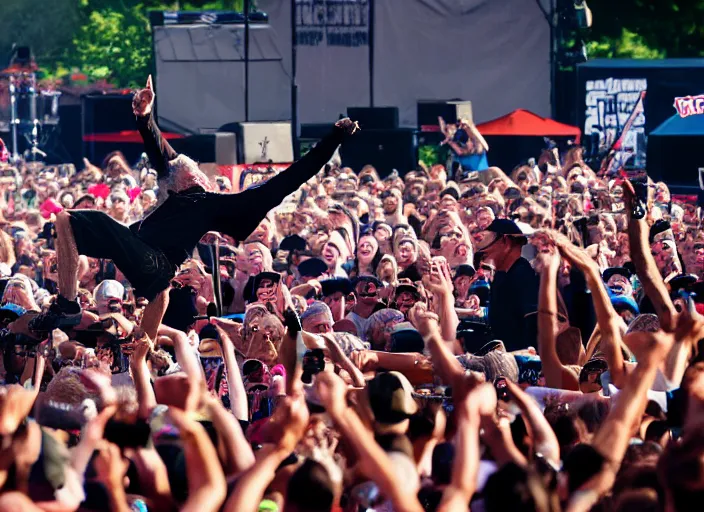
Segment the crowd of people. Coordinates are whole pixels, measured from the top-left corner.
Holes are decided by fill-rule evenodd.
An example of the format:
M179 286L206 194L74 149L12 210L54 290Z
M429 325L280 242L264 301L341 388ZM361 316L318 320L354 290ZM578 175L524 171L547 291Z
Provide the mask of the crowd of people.
M0 389L0 511L149 510L326 512L331 511L698 511L704 487L704 363L698 341L704 337L704 243L697 204L673 200L665 183L633 184L619 174L589 168L578 145L548 150L506 172L491 166L490 148L470 121L442 126L450 151L449 161L380 177L374 167L342 168L336 149L361 127L345 118L308 155L265 182L240 192L225 177L207 177L189 157L175 152L161 134L151 113L155 97L150 83L135 95L133 110L148 158L133 166L117 151L98 166L86 161L83 169L11 161L0 152L0 311L3 385Z

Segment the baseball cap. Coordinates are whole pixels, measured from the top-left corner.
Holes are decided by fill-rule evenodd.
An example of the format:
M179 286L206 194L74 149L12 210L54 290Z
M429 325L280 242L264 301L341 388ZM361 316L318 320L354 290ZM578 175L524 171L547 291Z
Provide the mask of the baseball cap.
M627 330L627 334L634 332L657 332L660 328L660 324L657 315L649 313L645 313L637 316L629 325Z
M112 299L117 299L122 300L125 292L124 286L119 282L115 280L104 280L98 284L93 293L94 299L97 303L106 302Z
M671 291L671 294L675 294L681 290L690 291L692 286L696 283L698 279L696 275L692 274L679 274L671 279L668 283Z
M639 315L639 308L637 304L633 298L629 296L621 295L615 295L611 297L611 302L613 306L617 311L625 309L629 310L635 315Z
M474 268L470 265L466 264L462 264L457 267L455 274L455 277L465 276L472 277L474 276L476 272Z
M326 297L331 295L337 292L340 292L344 295L351 293L353 288L350 280L346 278L339 277L337 278L329 279L320 281L322 289L322 295Z
M17 319L22 316L26 313L26 309L25 309L18 305L10 303L8 303L0 308L0 320L8 320L11 322Z
M371 409L376 422L383 424L397 424L407 419L418 411L418 407L412 395L413 387L404 375L395 371L378 373L375 377L368 382L367 390Z
M375 276L363 275L365 276L358 276L354 278L352 282L352 286L355 287L360 282L370 282L375 284L379 288L383 287L383 283Z
M631 271L624 267L611 267L604 270L603 275L603 282L607 282L615 275L621 275L629 279L632 275Z
M297 250L301 251L306 249L307 245L306 241L300 236L296 234L284 237L279 245L279 250L293 251Z
M418 299L420 298L420 293L417 286L411 283L403 283L398 285L395 289L395 297L404 292L412 293L411 294Z
M486 249L502 236L511 237L524 246L527 242L527 238L525 234L516 223L508 219L494 219L492 222L481 235L481 239L477 244L477 249L482 250Z
M651 244L657 241L663 241L668 240L674 242L674 236L671 225L668 221L660 219L653 224L650 229L649 234L649 241Z
M311 258L306 260L299 264L297 268L299 273L302 277L311 277L316 278L327 272L327 264L319 258Z
M423 338L418 330L416 330L410 322L402 322L395 326L391 334L391 348L390 352L395 353L422 353L425 348L425 344Z

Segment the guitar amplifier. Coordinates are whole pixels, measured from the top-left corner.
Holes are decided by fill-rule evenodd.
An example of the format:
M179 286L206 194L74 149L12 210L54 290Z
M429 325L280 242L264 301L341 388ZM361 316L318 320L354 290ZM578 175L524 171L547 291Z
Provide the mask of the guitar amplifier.
M193 135L180 139L175 139L170 142L171 146L178 152L186 155L200 163L214 163L220 165L233 165L237 163L237 136L233 133L223 133L217 132L210 134L203 134Z
M341 148L342 166L351 167L355 172L359 172L365 165L373 165L382 178L386 176L396 169L401 176L417 167L418 162L417 147L417 132L412 129L399 128L394 130L363 130L348 138Z
M237 134L238 156L238 164L267 163L289 163L294 161L293 147L290 122L243 122L241 123L230 123L220 127L219 132L233 132Z
M347 107L347 113L348 117L353 120L359 122L360 126L363 130L367 130L371 129L378 130L392 130L399 127L399 112L398 107Z
M438 126L438 117L442 117L447 123L454 123L459 119L467 119L471 121L473 118L471 101L449 100L451 101L422 100L417 102L417 113L418 125L421 129L425 126Z

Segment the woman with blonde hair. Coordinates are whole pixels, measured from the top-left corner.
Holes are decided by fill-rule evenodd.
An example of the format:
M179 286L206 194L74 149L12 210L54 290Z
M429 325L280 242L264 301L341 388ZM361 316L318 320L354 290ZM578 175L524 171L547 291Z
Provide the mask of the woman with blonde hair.
M5 263L11 268L16 264L16 258L14 246L14 242L12 237L4 231L0 231L0 263Z

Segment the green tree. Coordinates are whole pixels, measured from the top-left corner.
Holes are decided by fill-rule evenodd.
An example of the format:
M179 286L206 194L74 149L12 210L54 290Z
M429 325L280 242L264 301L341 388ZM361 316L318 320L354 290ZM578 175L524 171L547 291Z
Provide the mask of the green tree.
M589 58L624 58L647 59L660 59L665 57L665 51L661 49L651 47L647 45L643 37L623 27L621 33L618 37L611 37L603 35L597 40L593 38L587 43L587 51Z
M107 8L90 12L86 23L80 27L73 40L73 48L66 56L66 65L77 67L92 79L107 79L121 86L135 86L142 83L149 71L151 60L151 36L147 17L143 5L135 5L120 11Z
M593 25L589 39L591 47L600 56L643 58L679 58L704 56L704 0L588 0L588 4L593 14ZM603 45L613 46L612 55Z

